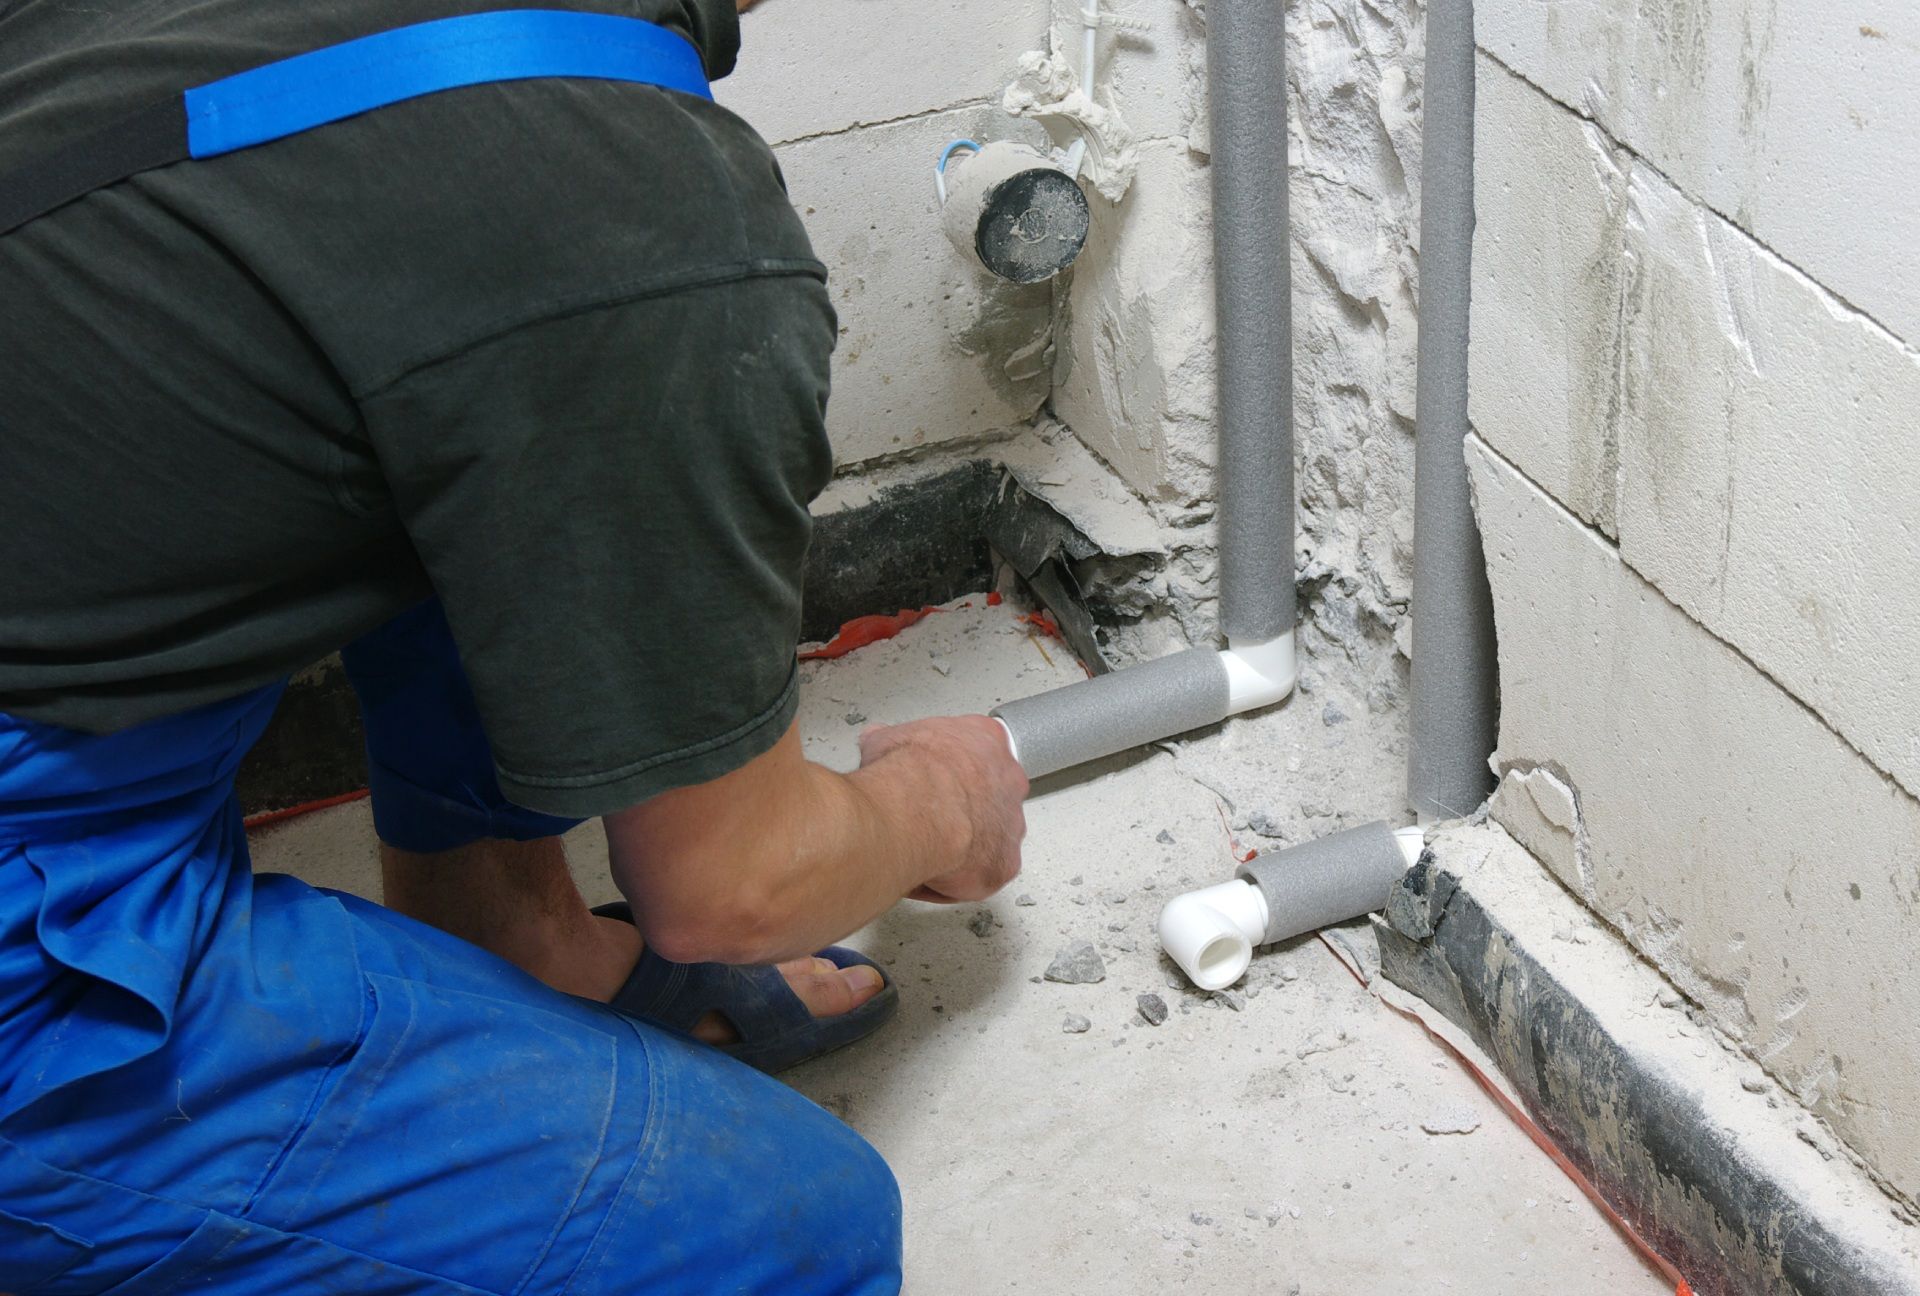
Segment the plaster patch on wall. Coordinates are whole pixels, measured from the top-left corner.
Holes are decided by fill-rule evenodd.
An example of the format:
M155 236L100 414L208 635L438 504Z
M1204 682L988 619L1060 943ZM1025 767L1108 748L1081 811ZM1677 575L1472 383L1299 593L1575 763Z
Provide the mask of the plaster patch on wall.
M1086 150L1081 176L1108 202L1120 202L1131 184L1137 165L1133 132L1116 107L1089 98L1082 90L1078 73L1061 55L1032 51L1020 56L1016 78L1003 95L1003 106L1008 113L1041 122L1057 146L1066 147L1076 140L1085 140Z
M1576 792L1560 774L1544 766L1507 768L1490 804L1490 815L1554 873L1561 883L1587 903L1593 903L1594 894L1585 827L1581 819Z

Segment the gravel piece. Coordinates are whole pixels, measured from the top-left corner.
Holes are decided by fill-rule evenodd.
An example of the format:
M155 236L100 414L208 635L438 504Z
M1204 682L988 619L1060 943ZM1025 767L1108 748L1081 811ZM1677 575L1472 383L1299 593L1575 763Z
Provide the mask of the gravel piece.
M1239 1012L1245 1008L1245 1000L1241 995L1228 991L1217 991L1212 994L1215 1000L1233 1011Z
M1196 1225L1203 1226L1210 1226L1214 1222L1212 1217L1201 1212L1196 1211L1191 1213L1189 1217L1191 1222Z
M1113 948L1122 952L1131 953L1136 951L1137 945L1134 939L1130 936L1121 935L1114 938L1111 942Z
M847 712L844 718L845 723L851 726L855 726L865 723L868 718L865 714L856 710Z
M1271 838L1282 839L1288 836L1284 820L1266 811L1258 811L1249 816L1248 827L1257 834Z
M1105 965L1099 953L1090 942L1082 941L1059 950L1044 973L1045 980L1067 984L1088 984L1100 982L1105 979Z
M1149 993L1137 996L1137 1007L1141 1018L1149 1024L1157 1027L1167 1019L1169 1010L1165 1002L1159 995Z
M995 917L990 909L982 909L969 919L967 926L972 933L978 937L983 938L989 936L995 925Z
M1323 724L1330 727L1345 723L1350 719L1347 713L1335 703L1330 701L1323 706L1322 716Z
M1077 1014L1068 1014L1063 1019L1061 1028L1064 1034L1080 1034L1087 1033L1091 1027L1091 1022L1088 1017Z
M1284 963L1279 969L1280 980L1284 982L1292 982L1298 979L1300 974L1297 966L1292 963Z
M1245 1218L1255 1220L1259 1219L1261 1214L1258 1207L1249 1205L1243 1208L1243 1214Z
M1069 881L1069 885L1077 887L1083 885L1084 879L1083 875L1074 875Z
M1460 1108L1433 1113L1421 1121L1421 1129L1431 1135L1469 1134L1478 1129L1482 1122L1471 1110Z
M1015 905L1021 907L1033 907L1037 902L1030 894L1022 893L1014 901Z
M1167 845L1174 844L1174 839L1170 832L1164 828L1156 834L1155 841L1160 844Z

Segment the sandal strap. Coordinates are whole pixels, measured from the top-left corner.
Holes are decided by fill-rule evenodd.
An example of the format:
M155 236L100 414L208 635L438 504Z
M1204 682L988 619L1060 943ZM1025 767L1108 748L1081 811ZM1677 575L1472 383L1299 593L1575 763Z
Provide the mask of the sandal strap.
M731 1023L739 1038L735 1043L720 1046L722 1051L766 1072L778 1071L867 1036L893 1016L898 1004L898 993L890 978L870 959L850 949L832 945L818 954L843 969L862 964L880 970L885 984L878 994L851 1012L827 1018L815 1018L774 965L738 966L714 963L676 963L645 949L631 974L609 1004L615 1010L690 1036L696 1024L709 1012L718 1012ZM594 913L631 922L631 910L623 902L597 908Z
M776 967L765 965L736 966L714 963L675 963L646 950L622 989L612 999L611 1006L630 1015L642 1017L687 1035L708 1012L718 1012L730 1022L743 1043L752 1043L810 1023L814 1018Z

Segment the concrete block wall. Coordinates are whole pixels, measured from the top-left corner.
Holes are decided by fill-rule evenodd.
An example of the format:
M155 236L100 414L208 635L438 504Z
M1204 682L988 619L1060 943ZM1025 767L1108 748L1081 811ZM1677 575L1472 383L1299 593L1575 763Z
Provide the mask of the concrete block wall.
M1896 1194L1920 1193L1920 731L1920 128L1920 17L1770 0L1655 5L1644 0L1480 0L1471 462L1499 621L1503 705L1494 816L1836 1132Z
M753 124L774 145L792 197L828 270L840 328L828 422L838 465L845 469L934 446L991 438L1028 425L1051 388L1051 296L1047 288L1013 288L962 258L941 235L932 171L939 149L950 139L981 131L1000 137L1043 138L1037 126L1008 119L996 106L1022 52L1047 43L1048 0L966 0L915 9L911 18L861 0L771 0L742 16L742 53L737 71L715 87L718 100Z

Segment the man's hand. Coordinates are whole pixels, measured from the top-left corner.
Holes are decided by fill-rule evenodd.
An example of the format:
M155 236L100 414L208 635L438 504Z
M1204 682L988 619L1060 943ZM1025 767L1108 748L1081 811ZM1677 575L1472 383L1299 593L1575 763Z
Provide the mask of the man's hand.
M862 734L862 768L846 776L807 761L793 727L767 752L717 780L668 792L605 818L613 878L633 906L642 937L664 957L685 962L763 963L804 956L860 927L905 895L945 902L985 898L1017 875L1027 781L998 722L980 715L920 721Z
M964 845L959 866L930 878L909 893L909 898L941 903L983 900L1006 886L1020 871L1020 844L1026 832L1022 804L1029 787L1026 775L1012 755L1006 732L998 722L982 715L928 719L890 727L873 727L860 734L861 772L877 771L889 760L923 758L930 766L945 770L954 783L956 819L952 829Z

